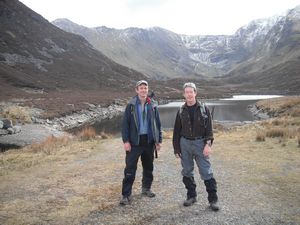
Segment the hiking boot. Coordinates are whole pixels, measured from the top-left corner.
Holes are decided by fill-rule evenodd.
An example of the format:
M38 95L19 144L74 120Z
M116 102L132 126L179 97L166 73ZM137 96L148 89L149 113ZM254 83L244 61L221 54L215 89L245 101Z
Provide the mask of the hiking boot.
M142 196L145 196L151 198L155 197L155 193L154 193L149 189L144 189L143 187L142 192Z
M130 204L130 200L129 197L123 196L122 199L121 199L119 204L122 206L124 206Z
M186 206L191 206L192 205L197 201L196 197L190 197L192 198L188 198L184 201L183 205Z
M219 210L219 206L217 202L211 202L210 205L211 210L216 211L218 211Z

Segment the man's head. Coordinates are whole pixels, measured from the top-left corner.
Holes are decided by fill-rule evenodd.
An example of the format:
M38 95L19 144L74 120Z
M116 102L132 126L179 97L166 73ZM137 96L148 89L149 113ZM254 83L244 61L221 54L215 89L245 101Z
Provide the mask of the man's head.
M194 83L188 82L183 85L183 96L184 96L187 103L190 104L194 104L196 102L196 98L197 92L196 85Z
M141 80L137 82L136 85L136 92L138 96L141 100L144 99L146 99L148 95L148 82L144 80Z

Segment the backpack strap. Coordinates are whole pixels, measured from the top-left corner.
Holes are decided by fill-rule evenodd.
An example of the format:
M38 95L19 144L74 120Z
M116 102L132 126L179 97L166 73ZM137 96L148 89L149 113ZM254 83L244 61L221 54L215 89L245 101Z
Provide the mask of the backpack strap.
M204 125L205 129L207 127L208 119L208 114L207 112L205 103L200 102L200 108L201 114L203 118Z

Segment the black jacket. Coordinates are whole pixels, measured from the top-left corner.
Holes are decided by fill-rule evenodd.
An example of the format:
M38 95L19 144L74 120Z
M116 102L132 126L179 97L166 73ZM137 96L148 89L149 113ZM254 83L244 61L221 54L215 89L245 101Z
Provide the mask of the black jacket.
M174 126L173 135L173 142L174 154L179 153L181 152L180 143L180 139L182 136L188 138L203 137L205 141L209 140L213 141L214 137L213 136L212 122L211 115L209 109L205 105L206 115L207 113L206 127L204 124L204 119L201 112L200 108L200 104L197 100L196 107L194 114L194 118L193 125L191 123L190 117L186 103L182 106L182 110L178 110Z

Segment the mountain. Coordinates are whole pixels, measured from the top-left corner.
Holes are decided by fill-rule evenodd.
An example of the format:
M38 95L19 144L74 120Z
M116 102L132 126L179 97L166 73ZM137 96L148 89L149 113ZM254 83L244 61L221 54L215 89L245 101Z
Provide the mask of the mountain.
M193 76L200 77L200 75L208 77L221 76L227 73L237 65L247 60L255 53L255 49L260 49L264 39L274 22L274 18L266 21L260 20L254 21L248 25L239 29L234 35L200 35L194 36L184 35L180 35L164 29L157 27L147 29L133 28L129 28L122 30L104 27L89 28L76 24L69 20L65 19L57 19L51 23L66 31L83 36L87 40L97 49L120 64L128 66L142 72L150 77L159 78L190 77Z
M286 15L277 18L266 34L260 45L255 49L254 53L250 57L227 74L228 82L233 83L245 83L256 88L269 89L287 94L299 94L300 86L300 78L299 74L300 64L300 6L288 11Z
M156 27L148 29L132 28L121 30L104 27L88 28L74 23L66 19L58 19L53 22L53 24L66 31L80 35L84 37L97 49L115 61L141 72L149 77L157 79L179 77L198 77L200 76L195 69L193 60L190 59L186 48L182 44L180 36L170 31Z
M53 21L55 25L66 31L78 34L84 37L97 49L101 51L106 55L119 63L130 67L142 72L150 77L159 78L167 78L182 77L186 78L203 76L207 77L224 76L228 74L236 74L241 73L240 75L273 67L273 62L281 64L287 60L297 60L298 54L297 48L290 48L290 45L297 45L299 38L297 35L297 25L299 22L299 6L294 9L287 11L287 13L269 18L255 20L237 30L234 35L198 35L194 36L182 35L177 34L158 27L146 29L134 28L129 28L122 30L104 27L89 28L78 25L66 19L60 19ZM272 63L267 64L266 60Z
M0 82L1 98L4 98L8 96L7 90L15 91L23 90L26 88L48 90L63 90L67 89L78 90L92 90L107 89L118 90L127 89L134 81L145 77L144 75L127 67L118 64L107 57L97 50L82 37L63 31L50 23L41 16L25 6L17 0L0 0L0 19L1 23L0 34Z

